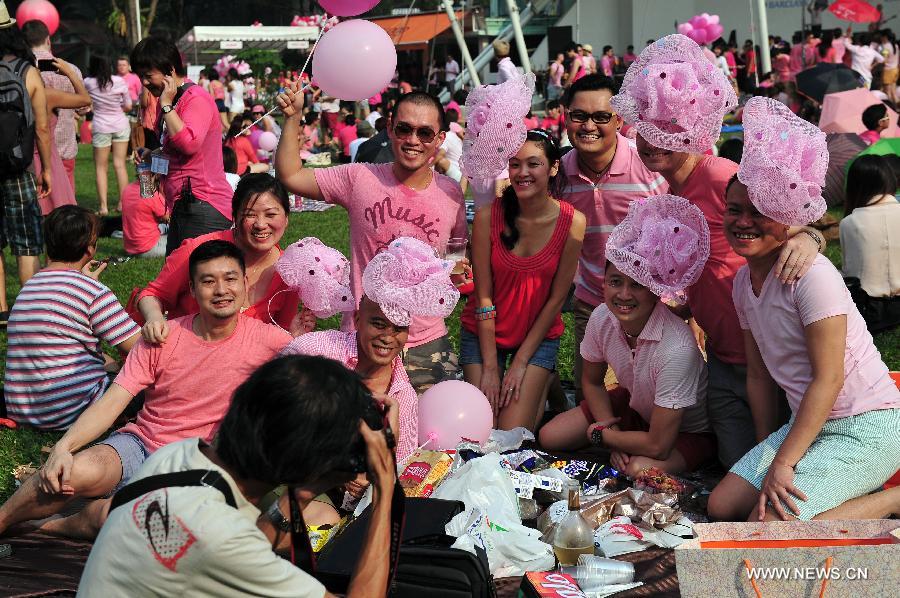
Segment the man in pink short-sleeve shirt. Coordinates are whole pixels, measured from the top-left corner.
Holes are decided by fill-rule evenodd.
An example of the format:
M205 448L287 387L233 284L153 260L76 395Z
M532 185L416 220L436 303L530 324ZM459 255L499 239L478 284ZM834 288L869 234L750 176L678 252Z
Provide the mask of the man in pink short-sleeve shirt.
M44 518L59 512L75 496L108 496L126 483L152 452L169 443L195 436L211 441L236 389L259 366L275 356L292 340L290 335L279 328L239 315L247 293L243 259L237 247L225 241L210 241L200 245L191 255L191 287L199 306L199 313L172 320L166 342L154 346L141 339L130 353L121 371L105 394L92 404L57 443L41 472L28 480L0 509L0 533L16 522ZM44 530L64 535L94 536L105 519L106 501L96 501L79 514L45 523ZM134 422L125 425L100 443L77 453L80 449L105 433L138 393L144 392L144 403Z
M388 126L395 161L383 164L357 163L322 169L302 168L297 140L303 103L302 94L283 94L277 98L286 115L284 130L274 161L279 178L288 190L296 194L341 205L350 213L351 287L356 298L362 297L362 273L370 259L399 237L411 237L421 240L442 253L449 238L468 238L463 196L459 184L431 169L431 161L445 138L443 107L435 96L422 92L414 92L402 96L391 115ZM441 380L455 378L458 366L447 336L447 331L443 319L415 317L411 325L404 361L413 386L419 393ZM344 317L343 330L353 329L352 318Z

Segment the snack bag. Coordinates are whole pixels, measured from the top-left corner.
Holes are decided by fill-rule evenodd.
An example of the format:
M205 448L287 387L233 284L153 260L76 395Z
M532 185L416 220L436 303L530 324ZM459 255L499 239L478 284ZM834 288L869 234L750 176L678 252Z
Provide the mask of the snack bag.
M527 572L521 583L519 595L528 598L586 598L576 581L570 575L556 571L546 572Z
M429 497L444 478L449 473L453 460L450 456L443 452L437 451L430 451L419 449L412 454L407 461L407 464L399 475L399 480L406 496L411 497Z

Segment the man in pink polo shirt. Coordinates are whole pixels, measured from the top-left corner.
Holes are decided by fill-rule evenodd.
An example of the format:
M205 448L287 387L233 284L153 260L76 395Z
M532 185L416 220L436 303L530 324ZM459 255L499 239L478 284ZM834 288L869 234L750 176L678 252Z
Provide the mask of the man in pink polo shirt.
M706 336L706 348L709 373L708 398L710 420L718 439L719 460L729 468L755 445L755 434L746 391L746 357L743 339L731 295L734 277L744 261L735 254L725 237L723 225L725 192L728 181L737 170L737 165L729 160L706 155L720 136L722 117L737 106L737 98L727 77L706 59L701 48L686 36L675 34L663 38L647 46L628 70L620 92L611 101L612 105L637 131L636 143L639 156L648 169L665 177L671 193L686 198L703 212L710 230L710 255L698 281L687 290L687 309L677 312L684 317L693 317ZM791 234L809 230L810 234L800 234L786 243L776 270L784 282L794 282L808 270L821 245L813 239L820 238L812 229L796 229ZM686 81L696 85L694 94L673 92L671 86ZM650 106L647 93L670 99L668 103L659 102Z
M276 99L286 117L282 136L274 161L279 178L286 188L295 194L340 205L348 210L350 223L351 267L351 286L354 297L362 298L362 273L369 261L398 237L416 237L442 254L449 238L468 238L463 195L457 182L433 171L431 161L445 139L444 108L435 96L420 91L402 95L393 109L387 128L395 157L393 162L381 164L356 163L321 169L303 168L298 139L303 102L299 81L293 83ZM444 379L454 379L458 369L456 356L452 350L443 319L434 317L416 317L411 324L404 361L414 387L419 393ZM343 330L353 329L352 318L344 317Z
M637 155L634 142L619 134L622 122L609 103L615 90L613 79L595 74L582 77L568 89L563 99L566 107L565 124L568 136L574 147L561 159L569 182L565 195L559 199L569 202L587 218L587 227L576 276L573 306L575 345L574 379L578 401L582 399L582 359L578 348L583 341L588 320L594 309L604 302L605 247L609 233L625 218L631 201L666 192L668 187L663 177L648 170Z
M292 339L282 329L239 315L246 296L246 277L242 253L235 245L224 241L208 241L195 249L190 258L191 290L198 302L199 313L170 321L170 335L162 345L152 345L141 339L130 352L124 366L109 389L82 414L55 446L41 471L27 480L0 509L0 533L16 523L49 517L60 512L74 497L107 497L126 484L150 454L166 444L195 436L210 442L229 405L233 392L256 368L272 358ZM92 501L81 513L62 519L50 519L41 526L47 531L74 537L93 538L105 520L109 501ZM143 391L144 404L133 423L126 424L99 443L80 451L108 430L134 398Z

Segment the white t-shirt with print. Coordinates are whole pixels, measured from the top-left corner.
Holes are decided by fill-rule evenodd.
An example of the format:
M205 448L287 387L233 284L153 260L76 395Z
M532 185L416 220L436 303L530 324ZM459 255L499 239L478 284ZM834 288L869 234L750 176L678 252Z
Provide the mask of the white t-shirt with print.
M144 464L132 481L158 474L197 469L215 469L223 474L234 494L237 508L229 506L219 489L203 487L173 487L154 491L111 511L91 551L79 585L78 597L149 596L189 598L214 596L218 598L246 596L307 598L322 598L326 589L316 580L273 552L270 544L255 524L261 512L241 494L231 477L199 451L199 439L193 438L173 443L158 449Z

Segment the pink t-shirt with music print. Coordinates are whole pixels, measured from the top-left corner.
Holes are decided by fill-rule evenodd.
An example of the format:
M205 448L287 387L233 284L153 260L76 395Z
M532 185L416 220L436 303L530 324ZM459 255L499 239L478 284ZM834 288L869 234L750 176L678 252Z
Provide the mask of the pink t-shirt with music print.
M414 190L401 183L393 173L392 163L375 164L355 163L315 170L316 180L325 201L339 205L348 210L350 222L351 266L351 287L358 304L362 294L362 274L370 259L398 237L414 237L427 243L439 251L443 248L449 238L468 238L468 232L463 195L458 184L448 177L435 172L428 187L423 190ZM447 335L443 319L415 317L410 327L407 347L414 347ZM349 331L353 326L352 318L345 316L342 328Z

